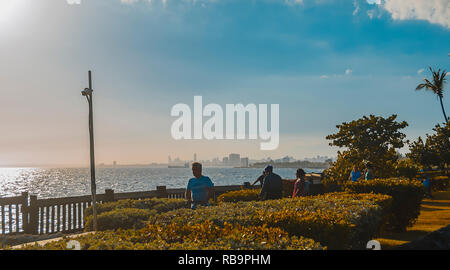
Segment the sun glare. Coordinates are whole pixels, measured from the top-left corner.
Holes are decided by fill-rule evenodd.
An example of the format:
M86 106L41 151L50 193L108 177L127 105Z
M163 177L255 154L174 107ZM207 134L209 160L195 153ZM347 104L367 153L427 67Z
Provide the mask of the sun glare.
M10 21L18 16L18 12L20 11L20 7L23 3L23 1L21 0L0 0L0 24L4 24L10 22Z

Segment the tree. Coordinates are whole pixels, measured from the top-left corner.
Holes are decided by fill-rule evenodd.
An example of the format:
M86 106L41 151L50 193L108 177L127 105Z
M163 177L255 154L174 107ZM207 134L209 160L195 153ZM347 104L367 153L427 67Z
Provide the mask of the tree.
M449 121L446 115L442 99L443 99L444 85L446 81L446 77L447 73L444 69L441 73L441 68L437 71L433 70L430 66L429 69L432 75L432 81L429 81L429 80L425 78L423 79L424 83L419 84L416 88L417 91L422 89L424 88L427 90L432 92L438 96L440 101L442 111L445 119L445 123Z
M432 129L435 133L430 135L426 133L426 141L424 142L420 136L416 141L409 144L410 153L406 154L410 159L426 167L436 166L443 170L448 168L448 164L450 164L450 123L448 122L442 126L438 124Z
M325 172L330 178L343 180L347 178L354 164L361 168L367 162L372 164L376 168L376 177L387 177L394 176L396 163L399 158L396 149L404 147L406 134L399 131L409 125L405 121L399 122L396 121L397 115L392 115L387 118L371 115L369 117L365 116L357 120L352 121L348 123L345 122L336 126L339 130L338 132L327 136L326 139L331 141L328 145L344 148L343 152L338 151L338 158L336 162L332 163L332 167Z

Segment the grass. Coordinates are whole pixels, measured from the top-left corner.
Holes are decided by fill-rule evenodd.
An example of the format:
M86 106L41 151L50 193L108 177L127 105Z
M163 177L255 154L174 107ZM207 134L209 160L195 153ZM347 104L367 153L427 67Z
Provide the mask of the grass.
M376 239L381 243L381 249L391 249L416 239L450 224L450 191L433 192L433 199L424 199L422 202L420 214L418 220L413 226L408 228L406 232L383 234L380 238Z

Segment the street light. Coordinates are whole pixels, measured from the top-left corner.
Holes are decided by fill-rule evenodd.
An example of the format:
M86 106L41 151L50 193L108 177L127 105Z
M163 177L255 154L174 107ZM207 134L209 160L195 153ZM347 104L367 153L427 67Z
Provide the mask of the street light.
M93 118L92 95L92 91L93 93L92 84L91 71L88 72L89 84L89 88L85 88L82 92L82 96L85 96L88 102L89 108L89 123L90 145L90 159L91 181L91 192L92 196L93 216L93 227L94 231L97 231L97 220L96 197L96 189L95 172L95 168L94 145L93 122Z

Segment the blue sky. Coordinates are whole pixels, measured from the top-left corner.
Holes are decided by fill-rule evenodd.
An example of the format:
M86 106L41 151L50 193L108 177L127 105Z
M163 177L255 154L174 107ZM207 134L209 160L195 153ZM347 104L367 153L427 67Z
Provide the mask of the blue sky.
M365 114L388 115L395 113L410 125L405 131L411 140L430 131L443 118L438 100L430 93L413 91L427 73L427 66L449 69L450 37L450 0L385 0L377 1L355 0L259 0L149 1L91 0L49 1L39 0L5 0L0 6L0 55L0 79L2 83L0 103L0 122L3 128L0 137L0 164L57 164L61 165L88 164L87 105L79 92L86 87L86 70L93 69L97 162L110 163L115 159L120 163L166 162L168 155L189 159L195 151L201 159L220 157L232 152L256 158L290 155L299 158L317 155L335 155L336 149L328 146L325 136L336 131L335 124L358 118ZM170 115L170 108L177 103L193 104L193 95L202 95L205 103L255 103L280 103L280 148L274 151L260 151L258 141L174 141L170 135L170 126L174 119ZM447 94L443 104L450 110Z

